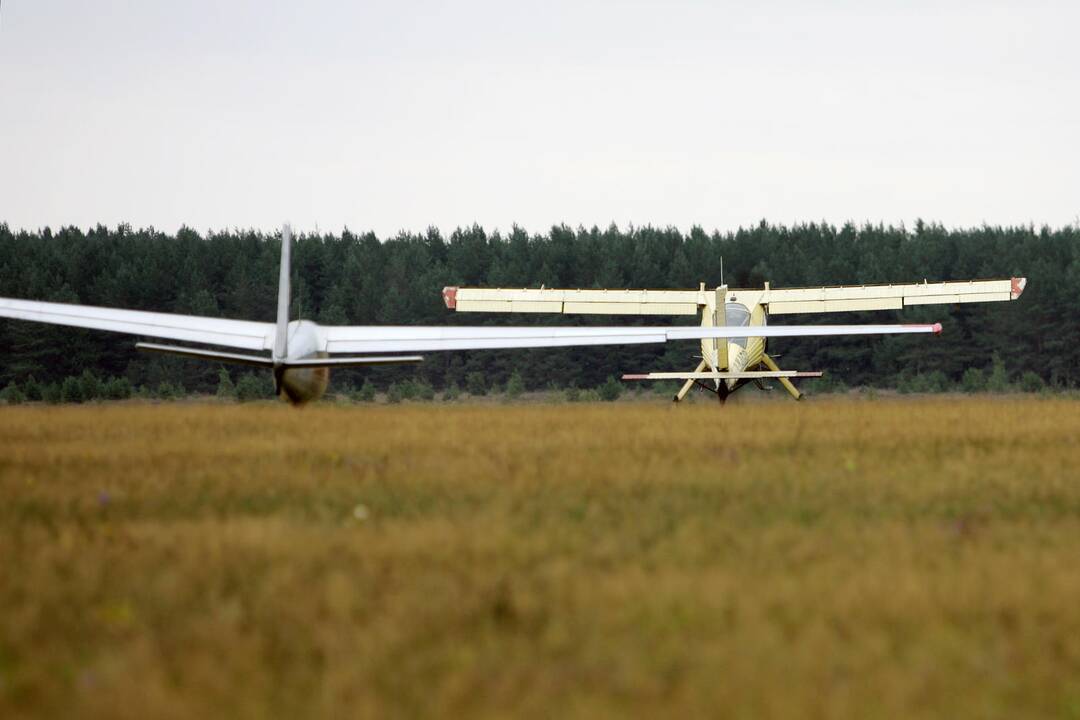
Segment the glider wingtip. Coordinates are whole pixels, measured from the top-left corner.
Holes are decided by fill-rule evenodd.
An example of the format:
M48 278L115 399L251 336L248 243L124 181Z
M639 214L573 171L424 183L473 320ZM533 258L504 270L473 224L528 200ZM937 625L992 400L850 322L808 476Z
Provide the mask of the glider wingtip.
M942 330L942 324L939 322L937 322L932 325L932 332L936 335L941 334Z
M1023 277L1013 277L1011 280L1011 299L1015 300L1019 298L1026 288L1027 278Z

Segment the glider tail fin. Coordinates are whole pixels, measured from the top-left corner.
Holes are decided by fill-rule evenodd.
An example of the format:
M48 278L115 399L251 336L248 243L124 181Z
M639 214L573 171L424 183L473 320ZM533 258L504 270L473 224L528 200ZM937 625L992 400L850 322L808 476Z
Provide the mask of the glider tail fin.
M280 269L276 328L273 353L274 361L284 360L287 355L287 336L290 304L291 248L292 240L291 227L287 223L282 227Z

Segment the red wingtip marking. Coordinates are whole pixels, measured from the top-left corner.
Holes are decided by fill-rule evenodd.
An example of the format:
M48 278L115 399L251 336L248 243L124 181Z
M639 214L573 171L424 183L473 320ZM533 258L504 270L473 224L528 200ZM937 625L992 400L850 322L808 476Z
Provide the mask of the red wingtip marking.
M459 288L455 286L446 286L442 292L444 302L447 308L452 310L456 309L456 294Z
M942 327L941 323L935 323L931 325L920 323L902 323L901 326L915 328L920 328L920 329L929 327L934 334L938 334L942 332Z
M1015 300L1022 294L1026 286L1027 278L1015 278L1011 278L1011 299Z
M643 380L648 379L648 374L624 374L622 377L623 380Z

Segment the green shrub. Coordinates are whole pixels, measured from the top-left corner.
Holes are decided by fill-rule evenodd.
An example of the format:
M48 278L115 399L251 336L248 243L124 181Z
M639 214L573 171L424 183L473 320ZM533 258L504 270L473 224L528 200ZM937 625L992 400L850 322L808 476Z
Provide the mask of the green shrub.
M26 400L26 396L16 383L12 380L0 393L0 399L10 405L17 405L21 404Z
M992 362L991 371L986 383L986 389L995 393L1002 393L1007 392L1011 389L1005 364L1003 360L998 353L994 353L992 357Z
M60 388L61 403L83 403L82 386L78 378L70 376L65 378Z
M59 404L62 400L61 386L55 382L41 386L41 399L48 404Z
M123 377L111 377L102 387L102 394L104 398L112 400L121 400L130 398L133 391L130 381Z
M93 372L88 369L86 369L79 378L80 389L83 402L103 398L102 383Z
M248 402L272 397L272 386L267 382L267 378L252 372L248 372L241 376L236 383L236 397L241 402Z
M1019 384L1022 391L1029 393L1039 392L1044 389L1045 383L1040 375L1032 371L1026 371L1021 376Z
M820 378L812 379L802 387L811 394L840 394L848 392L849 388L838 375L826 374ZM909 376L902 376L897 383L898 390L903 393L908 392L912 392L910 385L911 379Z
M479 372L469 372L466 377L466 389L469 394L473 396L482 396L486 394L487 390L486 381L484 375Z
M352 398L360 402L373 402L376 398L377 393L374 383L373 384L369 378L366 378L359 390L355 391Z
M415 399L426 401L432 401L435 397L435 393L434 389L430 383L423 379L416 379L411 382L411 397Z
M983 370L976 368L967 368L962 376L961 385L964 392L971 393L983 392L986 388L986 378Z
M581 393L579 389L575 386L571 386L565 389L565 399L569 402L576 402L580 401L581 397Z
M42 387L35 379L31 374L23 385L23 391L28 401L40 401L43 399L42 394Z
M950 389L950 383L948 378L942 371L938 370L928 373L903 377L898 385L899 393L937 393L944 392Z
M450 402L458 400L460 396L460 390L456 382L451 382L444 391L442 398L445 402Z
M581 391L579 398L580 402L599 402L601 399L599 392L595 389L588 389Z
M671 399L678 391L681 386L669 381L657 381L652 383L651 393Z
M233 382L229 373L225 368L220 368L218 374L218 385L216 391L216 397L224 399L236 399L237 395L237 389L235 383Z
M395 383L391 383L387 390L387 401L392 404L400 403L406 396L402 386L404 384Z
M163 400L175 400L183 394L183 389L168 381L162 381L156 389L155 394L156 397Z
M525 390L523 378L518 370L514 370L507 382L505 394L508 399L515 399L520 397Z
M947 375L942 370L936 370L926 375L926 384L929 392L940 393L949 391L951 388L951 383Z
M612 376L608 376L605 382L596 389L600 399L610 402L618 399L622 393L623 389L621 384Z

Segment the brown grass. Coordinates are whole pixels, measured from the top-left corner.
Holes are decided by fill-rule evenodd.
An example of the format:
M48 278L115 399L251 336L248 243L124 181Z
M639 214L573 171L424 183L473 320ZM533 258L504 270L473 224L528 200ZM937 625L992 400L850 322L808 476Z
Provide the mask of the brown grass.
M23 407L0 411L0 716L168 717L665 716L1080 717L1080 403L1071 400L870 401L673 408L666 405L336 407L129 405L65 408Z

